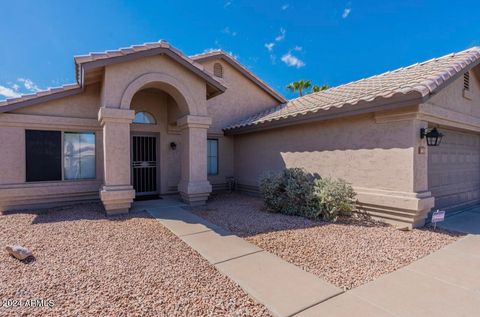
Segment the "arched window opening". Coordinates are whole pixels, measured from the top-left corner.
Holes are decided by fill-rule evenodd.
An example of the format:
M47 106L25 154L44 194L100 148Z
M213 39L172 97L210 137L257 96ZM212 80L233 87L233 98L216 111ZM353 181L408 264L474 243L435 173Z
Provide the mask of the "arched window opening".
M137 112L133 121L133 123L140 124L156 124L156 121L153 115L147 112L141 111L142 112Z

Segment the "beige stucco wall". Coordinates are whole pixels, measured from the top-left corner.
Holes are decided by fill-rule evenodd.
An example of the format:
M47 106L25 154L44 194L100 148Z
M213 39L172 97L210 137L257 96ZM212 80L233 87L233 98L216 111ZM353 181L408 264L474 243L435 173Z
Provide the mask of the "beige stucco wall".
M86 87L84 91L80 94L58 99L13 111L11 113L25 114L46 116L67 117L84 118L97 119L98 109L100 102L100 93L101 85L97 83Z
M0 209L8 208L12 206L19 207L42 204L68 202L89 199L98 199L98 192L103 180L103 155L102 151L103 135L97 119L100 85L93 85L86 88L85 92L77 95L56 100L6 113L0 114L0 146L2 150L2 158L0 162ZM96 180L69 181L33 182L26 182L25 167L25 129L80 132L85 131L95 132L96 138Z
M207 70L213 73L213 64L220 63L223 68L223 81L228 89L222 94L212 99L208 100L208 113L212 118L212 125L209 130L210 133L221 133L223 128L249 116L270 108L279 104L279 102L227 63L220 59L216 60L209 60L202 63Z
M433 201L427 191L426 182L421 185L417 184L415 175L417 171L426 175L425 166L426 156L418 154L418 147L422 145L417 134L417 129L421 123L413 117L408 116L399 120L391 120L379 119L374 113L365 115L286 127L235 136L235 176L242 189L255 190L260 176L265 171L278 171L284 168L301 167L312 173L317 173L323 177L343 178L354 186L361 209L401 226L420 224ZM382 119L389 113L382 113Z
M226 62L220 59L203 61L202 64L206 70L213 73L213 64L220 63L223 68L223 75L222 82L227 86L227 90L222 94L207 101L207 107L208 115L212 117L212 124L209 130L209 138L219 139L219 171L218 175L210 175L208 178L214 189L220 190L225 188L226 177L234 177L234 142L233 137L224 136L222 129L227 126L233 123L264 110L268 109L279 104L279 102L253 82Z
M470 92L464 92L464 80L461 76L420 106L420 117L432 127L437 127L444 135L444 139L439 147L429 148L429 160L428 175L429 189L436 198L436 208L453 208L461 205L475 203L480 200L480 181L479 166L480 147L479 143L480 133L480 66L470 71Z
M477 66L475 70L470 70L470 92L465 95L463 87L464 81L463 76L461 76L436 94L424 104L420 106L422 112L434 114L445 117L444 119L451 120L456 120L462 123L465 123L480 126L480 66ZM467 128L465 125L463 128Z
M461 76L437 93L424 103L420 105L419 111L421 119L435 125L448 127L478 133L480 132L480 66L477 66L475 69L470 71L470 92L464 96L463 81L463 76Z
M188 113L194 115L207 115L206 106L206 99L205 95L206 91L205 81L181 65L164 55L148 57L123 63L109 65L105 67L104 79L101 94L101 106L110 108L130 107L131 102L130 98L126 98L130 86L135 86L131 93L132 97L139 90L143 88L154 87L163 90L171 95L175 100L184 115ZM149 86L137 87L135 85L136 80L150 75L149 79L144 82ZM164 81L169 81L171 84L163 84L151 82L150 79L160 78Z
M363 187L406 192L413 190L413 121L401 121L384 124L376 124L372 113L360 117L341 119L268 130L249 134L235 136L235 175L239 182L248 185L256 185L260 174L264 171L295 167L303 167L309 172L321 174L321 176L343 178L357 187Z

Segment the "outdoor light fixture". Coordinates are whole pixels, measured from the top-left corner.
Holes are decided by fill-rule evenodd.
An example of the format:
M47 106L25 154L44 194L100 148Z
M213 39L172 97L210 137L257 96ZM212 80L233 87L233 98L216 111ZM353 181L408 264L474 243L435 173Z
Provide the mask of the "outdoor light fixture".
M177 146L175 142L171 142L170 144L170 148L173 150L175 150Z
M426 136L427 145L430 146L439 146L443 137L443 134L438 131L437 128L430 129L422 128L420 131L420 135L421 139L425 138Z

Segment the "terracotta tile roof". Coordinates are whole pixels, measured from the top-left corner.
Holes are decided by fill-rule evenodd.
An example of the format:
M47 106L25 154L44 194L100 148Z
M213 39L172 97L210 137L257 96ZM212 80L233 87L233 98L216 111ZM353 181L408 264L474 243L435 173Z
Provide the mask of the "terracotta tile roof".
M120 61L125 61L129 58L148 56L152 56L163 52L201 77L210 85L221 93L226 89L224 82L205 69L203 65L190 58L164 40L160 40L159 42L153 42L140 45L134 45L126 48L96 53L91 53L87 55L74 56L77 74L77 80L80 81L80 67L88 68L92 64L97 67L106 65Z
M121 48L116 50L111 50L103 52L93 52L86 55L80 55L74 56L75 64L82 64L95 61L113 58L116 57L127 56L132 54L159 48L164 48L169 49L177 54L190 64L202 71L205 71L203 65L194 61L177 49L164 40L160 40L159 42L154 42L146 43L139 45L133 45L129 47L125 48Z
M191 56L189 57L195 61L202 61L211 59L215 59L219 58L225 61L229 64L236 69L246 77L252 81L278 101L282 103L286 102L285 98L257 76L241 64L230 54L221 50L211 50L211 51Z
M384 99L386 104L390 98L405 96L412 93L416 93L425 98L440 88L442 84L466 68L480 61L480 47L474 47L466 50L426 61L371 77L328 89L324 91L310 94L294 99L275 107L249 117L224 129L227 130L237 129L300 116L305 116L334 108L339 108L349 105L353 106L361 102L380 101Z
M226 89L224 81L213 76L213 74L204 69L203 65L191 59L180 51L172 46L167 42L162 40L158 42L147 43L109 51L92 53L85 55L74 56L77 83L65 85L60 87L52 88L32 94L24 95L17 98L12 98L0 101L0 113L42 102L82 92L84 84L80 75L83 67L88 67L92 64L97 67L123 59L121 58L131 57L135 54L142 54L155 55L161 50L184 65L201 76L213 87L221 93Z
M47 99L51 96L59 95L63 95L76 92L81 90L81 86L76 83L74 84L69 84L58 87L49 88L49 89L37 92L37 93L21 95L20 97L12 98L0 101L0 112L9 111L8 106L22 102L26 102L36 100L42 100Z

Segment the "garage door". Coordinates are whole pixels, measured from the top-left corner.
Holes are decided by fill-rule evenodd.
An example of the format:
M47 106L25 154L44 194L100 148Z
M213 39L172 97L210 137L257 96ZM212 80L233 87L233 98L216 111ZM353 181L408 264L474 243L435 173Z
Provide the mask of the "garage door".
M428 179L429 189L435 198L435 208L446 208L474 202L480 199L480 136L476 134L466 133L442 128L441 132L445 135L440 146L428 148Z

